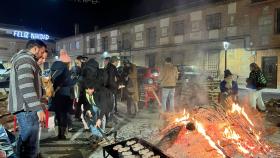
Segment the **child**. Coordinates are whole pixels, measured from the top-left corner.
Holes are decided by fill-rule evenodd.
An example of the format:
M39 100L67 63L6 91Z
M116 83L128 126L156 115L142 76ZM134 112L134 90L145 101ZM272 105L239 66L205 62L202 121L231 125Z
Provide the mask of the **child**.
M98 103L100 103L97 90L97 84L96 84L92 81L89 81L85 82L85 91L81 96L79 100L79 105L83 105L83 113L82 115L90 130L93 135L96 136L97 140L101 140L102 136L102 135L100 131L105 131L105 129L106 119L104 109L102 105Z

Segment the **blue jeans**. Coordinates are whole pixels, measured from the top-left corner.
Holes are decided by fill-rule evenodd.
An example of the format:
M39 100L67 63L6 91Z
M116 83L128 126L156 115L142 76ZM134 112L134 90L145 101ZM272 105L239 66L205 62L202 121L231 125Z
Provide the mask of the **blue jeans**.
M98 107L94 106L93 107L94 114L92 120L92 121L89 126L90 130L92 134L98 137L102 137L102 135L95 125L95 124L92 123L96 123L98 116L99 114L100 116L100 109ZM100 128L104 133L106 121L106 117L104 116L103 115L101 122L102 120L101 126Z
M165 111L166 113L167 109L166 103L168 98L169 98L170 104L170 108L169 108L171 112L174 112L175 111L174 106L174 102L175 88L162 88L162 109L164 113Z
M39 130L39 123L38 119L37 112L21 112L17 114L16 115L17 120L19 127L19 134L17 144L17 158L23 158L21 157L30 158L36 158L38 155L38 150L39 136L38 138Z

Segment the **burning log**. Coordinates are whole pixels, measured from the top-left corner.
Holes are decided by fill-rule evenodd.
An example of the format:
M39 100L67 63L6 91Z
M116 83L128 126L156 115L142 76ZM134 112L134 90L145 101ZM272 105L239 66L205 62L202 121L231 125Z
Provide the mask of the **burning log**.
M271 151L269 146L264 141L261 136L265 129L259 124L262 124L261 119L250 118L253 114L256 116L254 111L252 111L248 108L239 106L238 104L228 100L225 107L217 103L216 106L198 107L189 111L189 114L184 111L183 115L171 115L166 119L168 124L164 130L162 130L162 135L169 134L172 129L181 129L175 141L173 139L167 146L163 144L167 142L162 140L159 146L162 146L163 150L167 150L170 155L179 153L173 151L177 148L185 147L184 151L186 152L184 156L189 157L191 156L188 154L197 154L196 156L192 155L191 157L208 157L206 155L202 156L200 152L195 152L193 151L201 150L198 144L204 147L205 152L211 153L215 151L216 153L215 157L232 157L238 154L244 157L254 157L257 155L265 155ZM199 139L197 138L206 140L207 141L196 142L193 138ZM186 127L188 128L177 128L182 126ZM204 144L208 142L208 145Z
M159 146L165 149L166 149L172 146L177 137L183 126L178 126L167 132L162 139L161 137L161 139L157 144L156 146Z

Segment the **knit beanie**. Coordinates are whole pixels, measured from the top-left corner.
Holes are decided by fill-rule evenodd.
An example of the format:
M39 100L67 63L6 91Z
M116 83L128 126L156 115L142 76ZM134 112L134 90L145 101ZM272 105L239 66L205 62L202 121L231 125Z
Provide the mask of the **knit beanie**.
M70 63L71 61L71 59L66 50L62 49L60 51L60 58L59 56L60 61L61 61L65 63Z
M228 69L224 71L224 78L226 78L233 75L232 74L230 71L230 69L229 71Z

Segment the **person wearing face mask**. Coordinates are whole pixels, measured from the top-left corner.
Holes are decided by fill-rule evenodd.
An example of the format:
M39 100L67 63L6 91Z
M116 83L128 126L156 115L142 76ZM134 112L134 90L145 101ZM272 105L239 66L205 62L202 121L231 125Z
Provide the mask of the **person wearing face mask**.
M26 49L20 51L12 57L11 62L12 63L10 75L10 90L9 96L8 111L16 116L19 127L19 137L17 143L17 148L16 153L17 157L28 157L33 158L37 157L38 153L38 146L39 124L44 125L46 117L44 112L45 106L41 101L42 95L40 77L40 70L37 62L42 57L45 52L47 47L45 43L39 40L29 40L26 45Z
M71 88L75 85L76 81L71 78L71 75L69 69L69 64L71 63L71 59L66 50L62 49L61 51L60 49L60 54L59 61L54 62L51 67L51 74L53 82L53 87L55 91L54 97L52 99L51 103L56 116L58 128L58 134L57 138L60 139L66 139L65 133L67 128L71 127L69 124L69 113L72 109L73 101L71 97Z
M221 102L224 106L226 104L225 101L228 97L232 97L232 99L235 103L237 101L238 87L238 86L237 82L233 81L233 74L229 71L231 70L225 70L224 73L224 79L220 84L221 98Z

